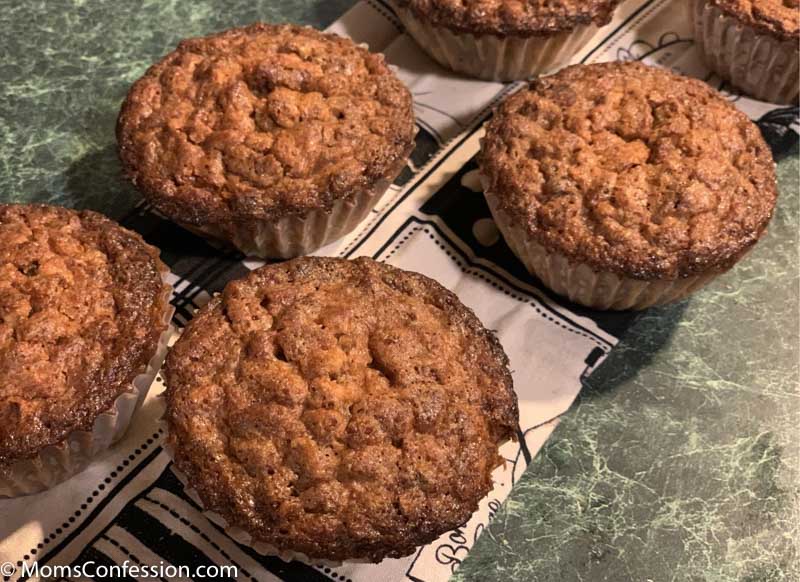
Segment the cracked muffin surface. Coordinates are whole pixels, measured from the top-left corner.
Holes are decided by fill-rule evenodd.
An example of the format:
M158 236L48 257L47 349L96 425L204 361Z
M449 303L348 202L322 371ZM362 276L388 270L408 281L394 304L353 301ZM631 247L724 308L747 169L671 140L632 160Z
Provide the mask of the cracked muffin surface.
M207 507L258 539L279 549L331 560L397 558L465 522L492 487L491 471L503 462L497 447L515 435L518 422L517 404L505 354L496 339L457 298L433 280L367 259L354 260L304 258L260 269L231 284L196 315L169 355L166 368L168 440L178 466Z
M707 0L709 4L719 7L723 11L745 23L774 36L788 40L800 40L800 0Z
M607 24L620 0L400 0L393 0L399 7L411 10L415 15L432 23L458 32L518 36L541 35L574 29L578 25L594 24L600 26Z
M481 170L502 211L546 248L597 269L640 279L686 277L702 272L727 270L761 237L771 217L777 196L774 162L757 126L715 91L702 82L638 63L610 63L570 67L552 76L539 79L501 105L489 123L479 159Z
M272 220L317 209L329 210L334 201L349 198L388 178L413 145L415 126L410 92L387 66L382 55L372 53L347 39L299 26L256 24L209 36L184 40L133 85L122 107L117 126L119 153L126 173L160 211L180 222L197 225L245 220Z
M17 460L30 458L47 445L58 443L74 430L89 430L98 414L110 408L117 396L127 389L155 353L160 335L167 325L163 322L169 293L162 280L163 265L158 258L158 251L144 242L141 237L97 213L40 205L0 205L0 468Z

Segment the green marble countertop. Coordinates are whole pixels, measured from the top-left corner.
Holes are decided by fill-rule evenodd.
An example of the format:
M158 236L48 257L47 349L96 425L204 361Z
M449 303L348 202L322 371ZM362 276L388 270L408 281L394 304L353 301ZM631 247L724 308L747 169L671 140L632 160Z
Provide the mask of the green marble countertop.
M741 265L687 302L643 314L589 383L456 575L457 580L727 581L758 582L800 580L800 387L798 219L798 151L779 165L782 196L768 236ZM62 0L20 2L0 0L0 201L46 201L121 215L138 200L131 187L121 180L115 152L114 125L119 105L130 83L181 38L256 20L293 21L325 26L352 5L351 0L236 1L218 2Z

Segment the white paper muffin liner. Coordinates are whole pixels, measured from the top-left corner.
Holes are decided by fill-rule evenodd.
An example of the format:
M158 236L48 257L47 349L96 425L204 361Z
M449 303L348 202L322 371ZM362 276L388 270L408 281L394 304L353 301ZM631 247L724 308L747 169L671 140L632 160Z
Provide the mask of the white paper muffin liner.
M172 291L171 286L165 285L163 294L160 298L166 305L161 321L165 328L160 337L155 351L145 367L132 381L129 388L117 397L110 408L97 416L90 431L76 430L69 434L60 443L43 448L35 457L18 461L7 468L0 470L0 498L16 497L38 493L54 486L81 472L89 466L94 458L123 437L129 426L132 418L143 402L165 357L171 330L170 323L174 309L169 302ZM162 272L162 278L166 280L167 272Z
M599 28L594 25L580 25L572 30L548 35L524 37L516 36L497 36L489 34L456 33L445 27L437 26L416 17L412 11L390 3L408 32L422 49L440 64L454 71L484 80L505 82L524 79L544 73L568 64L572 56L580 50L594 35Z
M485 196L495 221L510 248L529 271L540 279L542 283L557 294L568 297L571 301L591 308L603 310L642 310L650 307L679 301L708 283L721 273L717 272L704 273L699 275L671 280L642 280L626 277L610 272L598 272L587 264L572 262L562 254L550 251L531 237L525 229L515 224L509 215L501 209L496 196L487 191Z
M793 104L797 102L800 91L800 47L796 41L778 39L762 32L725 13L705 0L692 0L692 10L696 45L709 68L747 94L760 100L778 104Z
M192 225L176 220L177 224L201 236L210 236L215 240L229 243L246 255L260 258L287 259L306 255L352 232L370 213L403 169L414 146L414 142L387 173L387 177L379 180L370 188L343 200L336 201L330 210L314 210L305 214L287 216L274 221L249 221L236 224L233 229L223 228L213 225Z

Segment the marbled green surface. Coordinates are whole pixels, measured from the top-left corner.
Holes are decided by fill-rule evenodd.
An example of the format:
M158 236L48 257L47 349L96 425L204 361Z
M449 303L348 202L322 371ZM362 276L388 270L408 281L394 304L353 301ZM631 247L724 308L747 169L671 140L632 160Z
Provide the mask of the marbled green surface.
M799 580L798 540L800 536L800 389L798 219L798 153L780 166L782 198L769 235L743 264L685 303L645 314L589 382L581 396L455 577L460 580L555 580L765 582ZM287 20L325 26L353 3L349 0L182 2L177 0L118 3L98 0L0 1L0 201L48 201L120 215L137 201L135 193L121 180L114 150L114 126L117 110L129 84L181 38L256 20Z

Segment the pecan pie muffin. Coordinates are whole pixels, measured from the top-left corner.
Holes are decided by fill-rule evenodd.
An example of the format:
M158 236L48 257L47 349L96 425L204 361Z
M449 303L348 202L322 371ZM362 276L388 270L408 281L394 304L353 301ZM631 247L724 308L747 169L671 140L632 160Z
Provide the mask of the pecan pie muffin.
M486 80L509 81L528 78L562 66L590 40L600 27L609 23L619 0L390 0L407 31L428 54L442 65L455 71Z
M83 469L95 454L122 436L135 409L142 402L166 348L163 335L168 326L170 289L163 281L167 268L160 262L158 250L144 242L139 235L96 213L42 205L0 205L0 496L13 496L41 491Z
M732 267L763 235L776 205L777 191L774 162L757 126L714 90L702 82L638 63L609 63L568 68L535 82L503 103L488 126L479 159L487 201L509 246L533 274L554 291L586 306L605 309L637 309L678 300Z
M410 92L387 66L382 55L374 54L347 39L299 26L256 24L205 37L185 40L133 85L121 109L117 127L119 153L126 174L160 212L188 229L230 243L249 255L284 258L308 253L351 232L370 211L405 166L416 132Z
M168 446L188 486L196 492L206 509L222 516L228 527L248 532L252 544L288 556L339 561L403 556L466 521L492 487L491 471L503 462L497 448L517 431L518 412L506 355L492 333L450 292L431 279L366 259L303 258L264 267L231 284L196 315L172 350L166 365Z
M739 89L756 98L773 103L792 104L797 103L800 90L800 0L692 0L692 7L696 43L708 66L715 72Z

